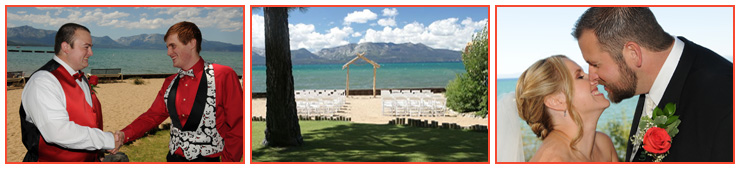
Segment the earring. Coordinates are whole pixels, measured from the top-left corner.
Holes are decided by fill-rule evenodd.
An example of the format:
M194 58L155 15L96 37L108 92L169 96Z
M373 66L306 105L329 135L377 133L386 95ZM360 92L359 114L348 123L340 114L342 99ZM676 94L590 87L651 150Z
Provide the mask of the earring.
M567 111L564 111L564 113L563 117L567 117L566 116Z

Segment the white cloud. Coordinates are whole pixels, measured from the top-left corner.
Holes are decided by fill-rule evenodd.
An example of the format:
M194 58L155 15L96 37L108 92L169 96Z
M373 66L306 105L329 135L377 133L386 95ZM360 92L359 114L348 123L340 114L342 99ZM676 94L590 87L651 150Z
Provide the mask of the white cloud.
M438 48L454 50L462 50L471 39L472 35L478 30L483 29L487 23L487 19L477 21L467 18L461 22L458 22L459 18L447 18L449 19L438 20L433 22L427 26L417 22L407 24L401 28L392 28L387 26L380 30L369 29L365 31L365 35L360 41L360 43L366 42L370 42L413 43L422 43L433 48Z
M381 15L386 16L388 16L393 17L399 14L398 13L398 12L396 8L388 9L390 8L386 8L382 10L383 14Z
M187 18L196 16L200 15L200 10L201 12L202 8L198 8L178 7L168 7L164 8L150 8L153 9L164 9L156 14L158 14L175 15L172 17L177 18Z
M357 37L361 36L362 34L354 31L351 27L346 26L341 28L337 27L334 27L322 33L317 31L315 25L299 23L297 24L289 24L290 42L290 49L295 50L305 48L312 52L315 52L321 49L326 48L349 44L347 40L350 36ZM252 17L252 41L253 47L264 48L264 42L265 38L264 33L264 17L259 15L253 14Z
M294 24L289 24L290 36L291 50L296 50L304 47L313 53L321 49L345 45L350 43L348 40L352 37L362 37L357 43L369 42L414 43L422 43L433 48L437 48L455 50L462 50L471 39L473 34L486 26L487 19L477 21L467 18L461 21L457 18L449 18L432 22L428 26L421 23L415 22L410 23L397 28L386 26L379 30L373 29L368 29L364 31L355 32L353 28L348 26L341 27L334 27L325 31L316 29L315 25L302 23ZM260 15L252 15L252 39L253 47L264 48L264 17Z
M8 13L8 20L16 20L33 23L47 25L59 26L65 23L73 22L85 25L88 24L94 24L100 26L106 26L116 28L141 29L153 29L166 28L177 22L184 21L189 21L197 24L201 29L211 27L215 27L222 31L229 32L241 31L243 26L243 13L240 8L146 8L155 10L157 14L152 16L145 13L140 14L139 17L132 19L127 19L131 14L125 12L115 11L109 11L98 8L90 10L82 10L74 8L36 8L48 11L44 14ZM200 16L205 12L206 16ZM63 13L68 16L59 15Z
M399 14L396 8L386 8L381 12L383 12L382 16L388 16L388 18L380 19L378 20L377 24L381 26L389 26L394 27L396 26L395 17L395 16Z
M377 25L384 26L396 26L396 24L395 19L391 18L386 18L382 19L379 19L377 23L379 24Z
M346 40L354 32L352 28L348 27L339 28L337 27L331 28L328 32L321 34L323 33L316 32L314 24L304 24L300 23L294 25L289 23L291 50L297 50L295 49L305 48L315 53L319 49L332 47L349 44Z
M377 19L377 14L374 13L368 9L364 9L363 11L354 11L353 13L347 14L347 15L344 19L344 23L345 25L349 25L352 23L367 23L367 21Z
M264 33L265 35L264 28L264 17L262 16L253 14L251 20L251 25L252 43L252 47L263 48L264 48L265 44L264 42L265 38Z
M36 9L41 10L59 10L64 8L62 7L36 7Z

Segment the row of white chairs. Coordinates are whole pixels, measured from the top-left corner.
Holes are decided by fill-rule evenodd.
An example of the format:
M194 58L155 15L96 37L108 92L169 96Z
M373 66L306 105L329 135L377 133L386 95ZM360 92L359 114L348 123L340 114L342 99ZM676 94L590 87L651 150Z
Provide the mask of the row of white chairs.
M444 116L448 110L446 106L446 98L440 95L434 94L429 90L381 90L382 110L382 115L387 116Z
M342 109L346 103L344 90L299 90L295 92L296 107L299 115L318 116L332 116Z

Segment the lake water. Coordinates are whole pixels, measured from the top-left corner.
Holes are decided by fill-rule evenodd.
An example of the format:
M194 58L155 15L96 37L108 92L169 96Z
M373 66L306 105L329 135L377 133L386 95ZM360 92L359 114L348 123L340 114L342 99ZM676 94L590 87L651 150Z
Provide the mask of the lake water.
M395 88L444 88L449 82L455 78L455 74L465 73L463 62L447 62L445 63L378 63L382 66L377 71L376 88L380 89ZM294 90L317 89L346 89L346 82L347 70L342 69L343 64L319 64L315 65L293 65ZM373 67L369 64L349 65L350 85L350 89L372 89L373 77ZM252 92L265 92L266 76L266 69L265 65L257 66L252 66Z
M114 68L121 68L123 74L168 74L177 72L177 68L172 67L172 60L166 54L166 49L161 50L143 49L121 49L93 48L93 55L89 60L89 66L82 71L89 73L91 69ZM52 53L35 53L7 52L7 71L24 71L28 77L36 70L51 59L55 55ZM239 75L244 75L244 57L243 52L225 52L201 51L201 55L205 61L219 64L231 67ZM30 47L24 46L17 48L9 45L8 50L16 50L53 51L53 47Z
M622 136L611 136L609 132L598 130L606 127L607 123L610 120L619 122L621 124L627 124L626 126L631 126L633 116L639 97L636 96L631 98L623 100L621 103L617 104L613 103L604 111L599 120L597 130L608 134L611 138L618 137L624 137ZM525 155L530 156L535 152L537 148L541 143L524 120L520 120L521 131L523 132L523 141L525 148ZM496 95L498 96L515 91L516 85L518 79L497 79L497 91ZM599 86L599 90L608 98L608 93L604 90L602 86ZM621 158L625 154L618 154Z

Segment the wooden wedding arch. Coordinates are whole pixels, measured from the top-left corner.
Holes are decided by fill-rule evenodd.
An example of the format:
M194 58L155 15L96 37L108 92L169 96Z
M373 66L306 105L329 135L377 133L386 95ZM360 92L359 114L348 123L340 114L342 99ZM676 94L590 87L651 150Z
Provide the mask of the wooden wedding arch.
M346 86L346 92L345 96L348 97L349 93L349 65L355 62L356 60L361 59L362 59L369 63L373 65L373 97L377 96L376 95L376 70L381 66L375 62L364 57L365 53L364 51L362 54L358 53L356 57L345 64L343 65L342 70L347 69Z

